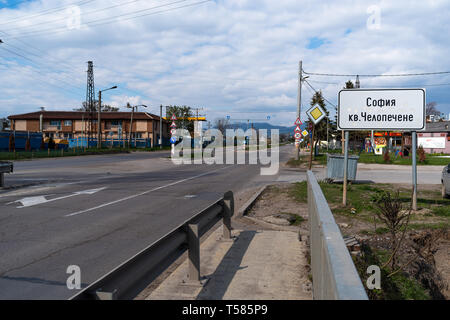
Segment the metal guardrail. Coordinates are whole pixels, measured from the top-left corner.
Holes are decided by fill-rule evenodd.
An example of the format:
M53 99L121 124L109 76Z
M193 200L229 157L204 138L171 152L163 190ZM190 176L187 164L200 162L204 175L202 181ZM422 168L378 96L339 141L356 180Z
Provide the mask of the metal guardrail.
M308 204L310 231L310 242L311 262L313 281L313 298L319 300L369 300L348 250L344 242L343 238L321 189L312 171L307 171Z
M170 232L122 264L70 298L70 300L102 300L125 299L133 299L188 249L189 268L188 281L197 284L201 281L200 272L200 238L223 218L223 239L231 239L231 218L234 212L234 200L232 191L228 191L223 197L174 229Z
M4 187L4 173L12 173L13 171L13 164L12 162L0 161L0 188Z

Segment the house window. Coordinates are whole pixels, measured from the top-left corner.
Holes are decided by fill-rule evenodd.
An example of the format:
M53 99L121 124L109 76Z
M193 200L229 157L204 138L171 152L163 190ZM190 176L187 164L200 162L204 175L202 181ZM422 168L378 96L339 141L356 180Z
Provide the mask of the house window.
M50 122L50 126L55 126L59 127L60 125L60 121L55 120L51 120Z
M113 120L112 122L111 120L111 127L120 127L121 125L121 121L117 120Z
M64 122L64 126L72 126L72 120L65 120Z

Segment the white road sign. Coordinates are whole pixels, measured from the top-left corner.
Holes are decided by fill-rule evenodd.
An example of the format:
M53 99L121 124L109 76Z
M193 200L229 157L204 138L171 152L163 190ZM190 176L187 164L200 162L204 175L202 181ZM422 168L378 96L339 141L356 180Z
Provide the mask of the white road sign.
M339 92L338 103L338 129L343 130L399 130L410 131L423 130L425 126L425 89L344 89Z

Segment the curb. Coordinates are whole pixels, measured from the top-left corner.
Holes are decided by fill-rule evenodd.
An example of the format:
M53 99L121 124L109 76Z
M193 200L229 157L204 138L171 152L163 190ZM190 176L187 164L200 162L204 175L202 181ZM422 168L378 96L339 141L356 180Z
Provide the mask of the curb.
M240 217L244 216L246 212L250 209L254 203L266 189L268 185L265 185L259 189L238 211L236 217Z

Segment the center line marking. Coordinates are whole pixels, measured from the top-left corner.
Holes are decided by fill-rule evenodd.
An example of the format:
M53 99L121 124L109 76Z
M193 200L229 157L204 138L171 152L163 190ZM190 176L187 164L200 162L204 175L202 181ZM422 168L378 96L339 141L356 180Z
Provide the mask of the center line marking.
M122 198L114 201L102 204L98 206L83 210L72 213L64 216L65 217L69 217L92 211L100 208L118 203L124 201L138 197L158 190L171 186L200 177L220 170L226 169L229 167L224 167L218 169L206 172L195 176L177 181L163 186L157 187L153 189L145 191L141 193Z

